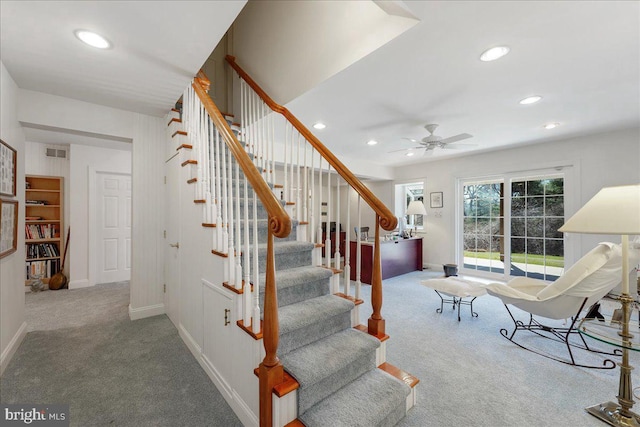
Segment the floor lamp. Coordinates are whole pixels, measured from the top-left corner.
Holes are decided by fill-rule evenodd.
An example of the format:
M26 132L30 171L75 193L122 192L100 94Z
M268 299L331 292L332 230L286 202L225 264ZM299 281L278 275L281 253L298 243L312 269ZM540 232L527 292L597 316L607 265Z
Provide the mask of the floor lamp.
M622 294L620 298L622 309L622 330L618 333L622 340L622 361L619 365L620 369L619 389L617 398L618 404L609 402L587 408L589 413L614 426L640 426L640 416L630 410L634 403L632 391L631 374L632 368L629 363L629 350L625 347L633 336L629 333L630 307L635 298L630 296L629 281L629 235L635 235L640 234L640 184L603 188L558 230L562 232L596 234L608 234L621 235L622 249Z
M409 203L406 213L406 215L423 215L423 216L427 214L423 202L421 201L414 200ZM417 228L416 221L414 218L414 235L417 231Z

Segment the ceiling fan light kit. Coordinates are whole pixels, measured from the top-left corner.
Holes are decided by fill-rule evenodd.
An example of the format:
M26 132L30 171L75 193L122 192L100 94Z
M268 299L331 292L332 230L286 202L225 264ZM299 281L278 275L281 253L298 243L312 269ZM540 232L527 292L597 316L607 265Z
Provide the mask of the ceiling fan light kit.
M420 146L391 151L391 152L404 151L410 151L405 155L410 156L414 155L414 149L419 149L424 148L423 155L430 155L437 148L447 149L456 148L463 148L462 144L455 147L449 147L448 145L465 139L472 138L472 135L465 133L446 138L434 134L439 124L428 124L423 127L430 133L427 137L422 138L422 140L418 141L412 138L402 138L414 143L418 142Z

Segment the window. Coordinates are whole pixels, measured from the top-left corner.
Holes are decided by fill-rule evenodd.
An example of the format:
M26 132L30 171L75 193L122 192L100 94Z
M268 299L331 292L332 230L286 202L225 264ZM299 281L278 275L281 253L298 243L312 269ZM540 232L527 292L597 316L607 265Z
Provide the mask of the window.
M557 230L564 224L564 183L562 178L550 179L520 179L511 182L511 275L532 277L547 280L554 280L561 275L564 267L564 247L563 234Z
M507 275L532 277L545 280L554 280L562 274L564 267L564 244L563 235L558 230L564 222L564 180L562 176L551 175L540 177L507 177L483 181L466 181L462 183L462 248L463 268ZM511 190L505 193L505 187Z
M424 215L404 215L410 202L413 201L423 201L424 193L424 182L414 182L412 183L400 184L396 185L396 206L395 213L399 218L404 216L408 227L412 228L416 227L421 230L424 226Z

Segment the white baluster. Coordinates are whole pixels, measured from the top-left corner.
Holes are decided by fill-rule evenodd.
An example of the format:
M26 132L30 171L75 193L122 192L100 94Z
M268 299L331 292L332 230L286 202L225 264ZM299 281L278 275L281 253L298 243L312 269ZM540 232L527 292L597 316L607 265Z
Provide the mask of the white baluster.
M252 316L252 331L257 334L261 330L260 319L261 311L259 303L259 293L260 289L259 274L258 245L257 207L257 195L254 190L253 205L253 218L254 236L253 259L254 285L253 298L254 296L254 306Z
M229 212L228 223L228 235L229 247L227 263L228 264L229 276L228 285L235 287L237 277L235 275L235 255L234 222L233 188L233 176L232 178L233 165L232 161L233 157L230 149L227 149L227 153L228 157L226 173L227 177L227 203Z
M311 158L310 162L311 166L310 170L311 178L311 192L309 197L311 205L310 209L309 232L309 238L311 242L316 243L315 222L315 215L316 209L315 198L315 180L314 159L315 151L312 147L311 152Z
M336 229L334 233L335 247L334 264L336 269L340 269L340 260L341 262L340 247L341 236L340 229L340 184L339 175L336 175ZM339 280L340 276L336 274L335 278L336 282L335 287L336 290L339 290Z
M235 201L236 199L236 243L235 247L237 247L240 253L242 249L241 242L241 229L240 206L240 169L239 164L236 159L235 169L236 171ZM242 270L241 256L239 252L236 257L236 271L235 275L236 279L236 289L242 289L243 285L242 280L243 275ZM247 287L250 284L247 282Z
M331 198L331 164L327 163L328 167L327 172L327 216L325 226L325 259L326 267L331 268L331 244L330 233L331 211L332 207Z
M301 135L302 134L298 133L297 144L297 180L295 204L295 210L294 208L295 215L295 219L301 220L301 173L300 175L301 167Z
M360 299L361 281L361 245L362 241L361 222L361 197L362 196L358 195L357 210L357 218L358 230L356 250L356 272L355 295L355 299Z
M228 187L227 183L228 177L226 171L227 158L226 154L227 148L225 143L221 140L219 141L221 150L222 167L221 174L223 178L222 189L222 196L223 216L222 220L223 238L223 253L228 254L229 250L229 231L228 227L229 223L229 207L227 191L228 191ZM226 276L228 281L229 276L228 273ZM227 270L226 265L224 270Z
M284 151L284 185L283 189L282 194L284 196L288 190L288 163L287 142L289 138L289 128L290 124L287 120L285 123L285 128ZM282 199L285 197L280 197Z
M216 213L216 250L225 253L225 236L224 232L223 219L222 217L224 213L223 206L221 184L221 170L222 166L221 162L220 153L221 148L220 143L220 134L217 129L214 129L215 135L215 162L216 166L215 197L215 202L217 206Z
M345 247L344 280L344 291L345 295L350 295L350 258L351 254L350 251L351 247L349 235L350 235L350 228L351 224L350 219L350 208L351 186L347 184L347 207L346 232Z

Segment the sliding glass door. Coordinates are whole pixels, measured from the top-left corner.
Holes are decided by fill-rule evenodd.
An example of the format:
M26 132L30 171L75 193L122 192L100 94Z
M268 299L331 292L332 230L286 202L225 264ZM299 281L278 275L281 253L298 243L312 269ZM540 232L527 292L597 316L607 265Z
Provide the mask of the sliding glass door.
M552 281L561 275L564 270L564 247L563 234L557 231L564 222L564 179L562 175L551 174L539 176L506 176L485 180L462 180L461 187L462 232L458 241L463 268L469 273L482 272L501 274L505 276L523 276Z

